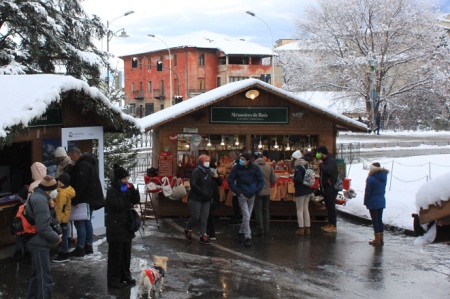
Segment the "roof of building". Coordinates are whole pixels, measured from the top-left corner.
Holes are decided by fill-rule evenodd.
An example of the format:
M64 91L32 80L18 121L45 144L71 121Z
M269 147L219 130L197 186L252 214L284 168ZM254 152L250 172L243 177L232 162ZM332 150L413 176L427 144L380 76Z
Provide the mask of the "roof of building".
M329 119L334 123L352 130L361 131L367 131L367 126L359 122L320 105L309 100L302 98L284 90L271 85L257 79L248 79L227 84L175 105L169 107L138 120L140 126L146 130L152 129L200 109L211 105L245 90L253 88L258 88L274 94L316 113L320 114Z
M95 112L106 117L116 126L122 126L126 128L134 127L140 130L140 127L134 118L123 113L120 108L112 104L107 97L95 87L91 87L85 82L70 76L57 75L51 74L37 74L35 75L16 75L0 76L0 101L4 107L0 111L0 139L4 141L5 138L11 139L16 135L20 133L19 131L28 126L30 122L44 114L50 104L61 101L65 92L74 91L83 95L82 97L77 97L77 100L88 101L94 101L95 106L99 108Z
M122 57L130 56L140 54L160 51L169 49L192 47L206 49L217 49L223 52L227 55L249 55L272 56L272 49L238 38L228 36L203 30L179 36L167 37L162 38L166 45L156 38L154 42L150 43L144 48L135 50L131 53L128 53L121 56Z

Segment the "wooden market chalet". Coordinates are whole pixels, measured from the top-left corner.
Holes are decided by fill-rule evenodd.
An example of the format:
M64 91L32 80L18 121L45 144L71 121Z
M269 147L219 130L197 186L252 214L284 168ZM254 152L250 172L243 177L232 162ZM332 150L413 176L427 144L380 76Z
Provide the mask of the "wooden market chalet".
M231 168L231 164L241 152L262 153L273 166L278 177L277 188L281 190L271 198L271 216L296 216L293 197L287 190L291 172L291 155L296 149L311 157L313 167L317 167L314 157L316 148L322 145L326 145L331 153L336 153L336 137L339 130L366 132L368 127L364 124L306 100L257 79L249 79L227 84L138 120L141 126L147 131L152 131L153 149L152 166L160 171L156 179L164 177L179 177L187 181L199 155L204 153L216 157L221 164L219 171L226 178ZM154 211L159 217L186 216L190 213L186 204L186 197L178 201L169 200L160 192L151 194ZM221 193L223 203L215 215L224 216L232 216L232 210L230 202L231 193L224 187ZM320 206L310 206L312 216L326 216L326 208ZM345 166L341 175L345 177Z

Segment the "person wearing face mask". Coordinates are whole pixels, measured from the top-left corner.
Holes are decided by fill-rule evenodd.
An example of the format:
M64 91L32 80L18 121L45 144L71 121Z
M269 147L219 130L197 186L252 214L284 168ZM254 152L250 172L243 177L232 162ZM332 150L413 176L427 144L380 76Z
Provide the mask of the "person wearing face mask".
M333 155L329 154L327 147L321 145L316 152L316 159L318 159L319 166L320 172L320 188L323 192L325 204L327 209L328 215L328 222L329 222L326 226L322 227L322 231L331 233L333 232L337 232L337 225L336 199L338 192L334 187L338 177L338 170L336 161Z
M239 231L239 237L241 242L244 242L244 246L251 247L251 239L250 218L253 208L255 200L255 196L260 193L264 186L264 178L259 166L252 163L252 156L248 153L240 154L239 163L232 168L228 179L228 183L230 188L238 197L242 212L242 222Z
M187 239L192 241L192 228L199 222L200 240L201 244L211 244L207 230L207 222L210 211L210 207L214 194L214 187L216 183L214 180L213 174L210 169L210 164L211 158L207 155L199 155L198 162L199 160L197 167L193 170L190 181L190 187L191 189L188 196L188 206L191 216L187 222L185 233Z
M106 238L108 243L107 280L108 286L112 288L121 288L134 285L136 281L132 278L130 270L132 239L135 238L135 232L129 229L129 224L130 220L128 210L132 209L134 205L139 203L140 197L138 190L135 189L134 185L128 182L129 178L129 172L116 164L114 166L114 178L110 186L107 191L106 199L105 212Z

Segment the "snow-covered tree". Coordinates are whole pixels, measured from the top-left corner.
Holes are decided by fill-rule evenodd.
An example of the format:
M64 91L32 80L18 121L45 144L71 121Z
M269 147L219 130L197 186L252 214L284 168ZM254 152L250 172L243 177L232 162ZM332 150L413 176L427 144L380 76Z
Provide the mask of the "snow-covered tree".
M280 65L285 64L287 89L294 91L317 90L343 91L354 100L365 99L367 114L370 119L372 110L370 94L372 87L377 91L374 106L374 115L377 111L384 112L383 118L388 121L391 116L404 121L414 119L431 120L439 113L447 117L447 111L444 107L448 90L449 55L446 32L437 23L439 15L430 1L408 0L317 0L317 5L311 6L297 22L300 52L296 53L289 51L280 54Z
M93 39L98 39L106 34L106 28L97 16L89 17L81 6L79 0L37 0L33 1L13 0L1 0L0 5L0 75L11 74L56 73L67 74L86 81L91 85L97 86L100 81L101 68L105 66L107 53L97 49L93 43Z

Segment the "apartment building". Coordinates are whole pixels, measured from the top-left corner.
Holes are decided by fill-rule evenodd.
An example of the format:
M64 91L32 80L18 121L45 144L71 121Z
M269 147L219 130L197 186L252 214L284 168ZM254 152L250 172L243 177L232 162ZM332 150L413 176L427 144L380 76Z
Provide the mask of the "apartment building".
M129 113L140 118L161 110L180 101L187 100L208 91L225 84L251 78L259 78L271 84L272 79L270 75L272 71L272 49L240 39L206 31L201 31L180 36L164 38L155 37L153 42L147 48L120 57L124 62L124 74L126 101L125 105L129 108Z

